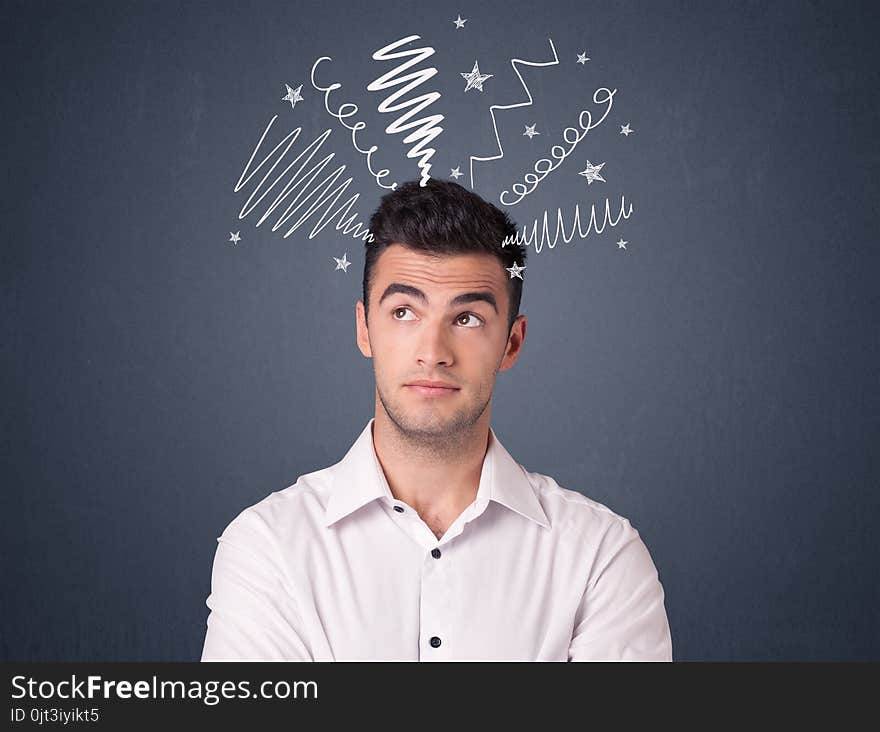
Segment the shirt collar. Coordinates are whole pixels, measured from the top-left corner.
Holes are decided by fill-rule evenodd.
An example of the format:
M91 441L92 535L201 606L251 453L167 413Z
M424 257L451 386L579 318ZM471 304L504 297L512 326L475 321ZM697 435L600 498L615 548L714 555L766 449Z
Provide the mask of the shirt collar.
M371 418L362 432L343 458L331 468L331 490L325 514L324 526L329 526L375 499L385 498L390 502L395 501L376 454L372 434L374 418ZM486 504L492 500L549 529L549 521L538 500L524 468L509 454L490 427L489 445L483 461L476 502Z

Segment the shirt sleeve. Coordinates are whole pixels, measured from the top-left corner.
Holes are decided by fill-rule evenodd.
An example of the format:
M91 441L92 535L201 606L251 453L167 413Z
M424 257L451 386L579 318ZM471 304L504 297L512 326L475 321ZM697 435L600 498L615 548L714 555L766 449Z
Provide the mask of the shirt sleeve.
M219 538L213 564L210 594L205 603L210 610L201 661L312 661L299 614L280 563L280 547L263 519L247 508L228 525Z
M569 661L672 661L672 647L670 630L664 604L664 593L655 565L638 531L624 518L619 518L602 539L595 574L590 580L577 610L569 653Z

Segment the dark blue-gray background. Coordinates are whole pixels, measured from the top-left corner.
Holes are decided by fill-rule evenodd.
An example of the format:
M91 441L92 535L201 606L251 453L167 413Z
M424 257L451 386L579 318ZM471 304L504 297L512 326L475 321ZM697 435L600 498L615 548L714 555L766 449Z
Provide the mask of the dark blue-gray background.
M373 51L406 35L420 35L440 73L413 93L443 92L429 111L446 115L431 174L443 179L470 154L490 155L494 141L487 107L525 99L508 59L550 60L552 38L561 64L543 69L520 67L536 101L533 107L497 113L505 159L476 167L475 190L493 201L557 143L600 85L618 89L612 113L525 202L508 210L520 226L561 207L569 227L574 207L626 196L635 212L617 227L528 255L522 309L529 319L524 353L497 382L491 424L516 459L630 518L650 549L664 586L676 660L880 659L877 522L880 491L878 392L878 16L877 3L787 2L656 2L353 3L317 2L178 3L4 2L2 303L4 407L0 630L0 658L19 660L196 660L202 649L215 538L241 509L340 459L373 413L372 365L356 349L354 309L361 287L363 244L328 227L310 240L314 217L286 240L256 213L238 220L246 195L232 190L272 115L271 146L300 123L304 127L295 155L325 129L334 130L320 153L344 165L364 225L381 193L345 131L309 84L310 66L322 55L318 83L342 82L330 104L357 103L361 148L378 145L373 167L392 170L385 183L419 177L400 135L384 134L395 115L380 115L366 84L399 63L372 61ZM491 80L466 94L460 75L477 61ZM587 159L603 163L606 182L588 186L578 174ZM282 100L284 83L305 84L295 110ZM354 263L345 274L333 264L344 251ZM522 126L535 123L542 134L529 141Z

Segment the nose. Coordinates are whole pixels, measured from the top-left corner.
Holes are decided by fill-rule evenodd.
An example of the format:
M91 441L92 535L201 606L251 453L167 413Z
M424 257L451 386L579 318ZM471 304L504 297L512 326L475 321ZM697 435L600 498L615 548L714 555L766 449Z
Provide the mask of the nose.
M439 365L451 366L453 362L453 355L447 337L446 331L443 323L431 323L426 321L420 328L419 340L417 346L417 359L420 365L429 368Z

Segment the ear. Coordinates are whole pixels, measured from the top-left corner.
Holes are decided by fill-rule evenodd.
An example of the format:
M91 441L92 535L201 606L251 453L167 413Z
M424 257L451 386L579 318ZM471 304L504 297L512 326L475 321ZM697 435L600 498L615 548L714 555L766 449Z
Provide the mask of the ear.
M508 339L506 349L499 370L506 370L512 367L521 352L525 336L527 324L527 318L523 315L519 315L513 322Z
M357 344L362 354L367 358L371 358L372 354L369 339L369 335L367 327L364 306L362 301L358 300L356 304L356 330Z

